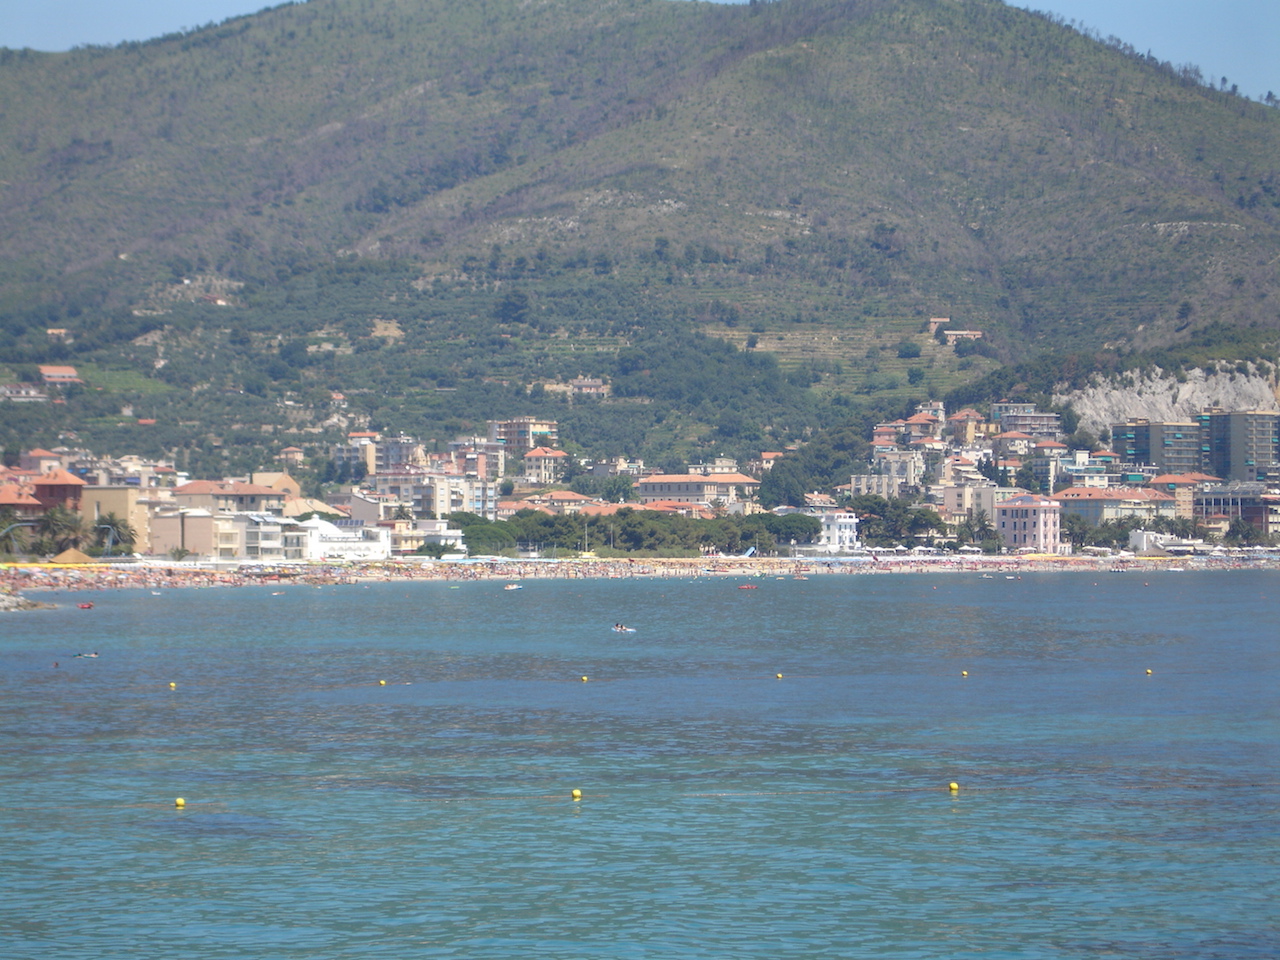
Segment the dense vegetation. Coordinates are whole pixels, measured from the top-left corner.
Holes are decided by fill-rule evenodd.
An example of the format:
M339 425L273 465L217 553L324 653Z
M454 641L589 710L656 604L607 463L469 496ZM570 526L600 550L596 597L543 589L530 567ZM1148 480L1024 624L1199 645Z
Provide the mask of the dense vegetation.
M473 554L511 554L518 548L537 550L547 556L592 553L599 556L697 556L710 553L737 554L753 549L761 555L788 555L793 545L809 543L815 539L821 528L817 518L795 514L783 516L764 513L747 516L731 515L709 520L698 519L627 506L611 516L591 517L546 514L526 509L507 521L491 522L471 513L450 514L450 523L463 531L468 550Z
M795 443L978 380L988 395L1011 382L979 380L1003 363L1072 350L1091 371L1151 349L1175 349L1190 363L1198 343L1254 352L1280 324L1280 116L1198 75L993 0L793 0L737 6L658 0L450 3L439 0L312 0L155 41L53 54L0 50L0 379L33 377L35 363L74 362L88 383L61 406L15 410L0 423L0 442L75 436L99 448L170 454L199 474L257 466L272 449L365 425L445 440L494 416L556 415L567 441L587 453L641 455L653 463ZM923 331L930 315L985 331L982 344L948 348ZM574 404L556 389L578 375L607 379L610 401ZM857 444L833 440L805 477L840 471Z

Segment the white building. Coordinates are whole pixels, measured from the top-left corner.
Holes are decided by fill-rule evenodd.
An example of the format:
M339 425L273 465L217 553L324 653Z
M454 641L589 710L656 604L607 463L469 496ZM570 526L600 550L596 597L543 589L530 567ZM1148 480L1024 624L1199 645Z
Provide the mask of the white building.
M298 561L305 559L306 543L306 534L297 522L275 514L255 513L237 513L230 516L239 536L240 553L238 559L266 563Z
M319 517L314 517L297 524L305 533L304 558L308 560L325 561L372 561L389 559L391 555L391 531L385 528L372 526L354 526L340 527Z
M861 547L857 534L858 519L855 513L843 511L826 511L815 515L823 523L817 546L823 552L838 555L848 554Z
M389 498L386 502L392 504L390 511L383 510L375 520L368 520L364 513L357 511L358 503L356 497L352 497L352 518L372 522L388 519L398 505L408 505L416 516L442 518L453 512L470 512L491 520L496 520L499 482L481 477L406 470L387 474L379 473L369 479L380 497Z

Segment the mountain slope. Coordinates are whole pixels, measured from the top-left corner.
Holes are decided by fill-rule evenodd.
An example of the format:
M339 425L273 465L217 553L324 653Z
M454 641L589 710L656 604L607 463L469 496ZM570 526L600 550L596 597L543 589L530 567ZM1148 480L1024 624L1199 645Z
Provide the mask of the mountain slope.
M935 314L981 330L1005 360L1048 349L1157 345L1211 323L1280 325L1280 119L1274 110L1202 86L1195 76L1101 44L1049 19L986 0L798 0L738 7L665 0L416 0L310 0L161 41L53 55L0 51L0 285L0 362L34 361L55 353L160 373L173 388L198 389L209 358L197 352L216 327L241 344L225 358L229 389L280 380L266 362L292 338L337 346L325 363L298 368L295 386L356 386L372 367L397 368L429 389L501 379L522 385L575 372L618 377L617 357L640 332L698 327L743 346L749 333L824 395L907 387L891 347ZM990 365L926 343L916 386L942 389ZM151 328L169 330L165 358L128 344ZM68 327L72 346L50 352L45 327ZM352 259L393 263L390 271L334 270ZM388 319L408 334L395 343L374 334ZM199 297L225 294L231 310L202 306Z

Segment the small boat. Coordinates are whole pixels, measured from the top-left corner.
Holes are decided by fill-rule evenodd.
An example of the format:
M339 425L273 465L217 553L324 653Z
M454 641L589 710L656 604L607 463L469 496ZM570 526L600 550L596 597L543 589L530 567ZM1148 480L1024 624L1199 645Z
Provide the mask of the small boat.
M77 604L79 609L85 610L92 609L95 605L91 602L85 602Z
M747 584L742 584L737 586L739 590L755 590L759 588L755 585Z
M522 585L518 584L506 584L503 589L509 591L514 590L518 590L522 589Z
M636 632L635 628L631 628L620 624L615 626L611 629L615 632L624 633L632 633Z
M995 578L991 575L985 573L980 576L980 579L985 579L990 580Z

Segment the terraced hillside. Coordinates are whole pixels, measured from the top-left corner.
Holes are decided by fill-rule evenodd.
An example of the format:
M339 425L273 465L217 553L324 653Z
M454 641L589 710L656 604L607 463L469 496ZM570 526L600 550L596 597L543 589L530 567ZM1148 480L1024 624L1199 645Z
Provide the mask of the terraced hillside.
M1151 348L1190 337L1209 325L1280 326L1280 119L1274 109L1205 86L1192 68L1177 70L995 0L795 0L734 6L666 0L312 0L147 43L53 54L0 50L0 362L16 377L52 359L145 377L149 390L129 390L118 376L103 393L9 427L55 433L136 400L176 411L198 406L211 430L167 435L154 444L199 449L250 419L284 430L332 430L329 390L356 397L349 419L427 433L560 401L528 391L581 374L615 380L688 425L659 432L694 445L724 444L724 402L751 421L731 442L782 441L828 420L833 399L894 403L940 391L1045 350ZM749 403L732 389L673 394L667 381L637 379L628 357L662 342L690 353L668 376L726 375L748 385ZM932 315L981 330L993 356L960 356L919 334ZM722 364L716 342L738 347L738 366ZM898 356L902 340L919 341L920 356ZM102 442L134 438L93 429Z

